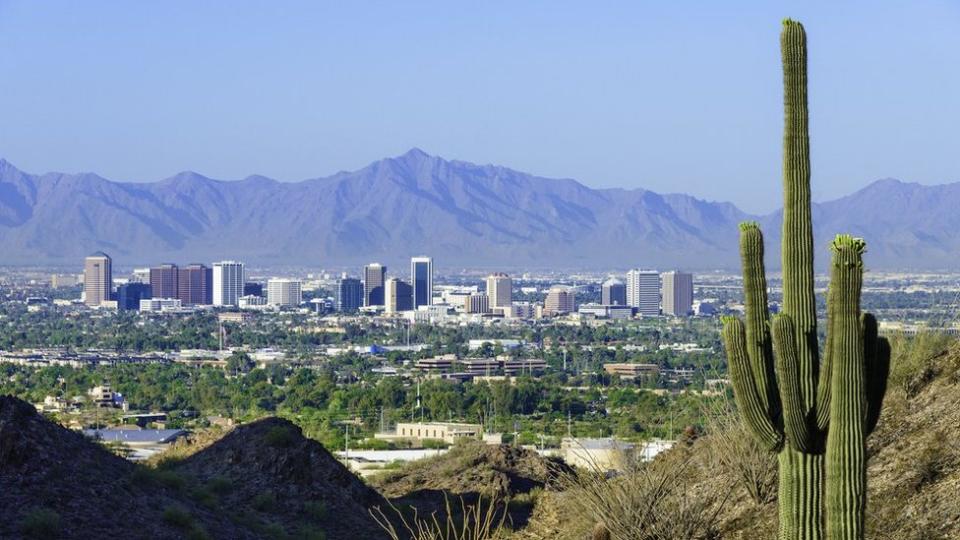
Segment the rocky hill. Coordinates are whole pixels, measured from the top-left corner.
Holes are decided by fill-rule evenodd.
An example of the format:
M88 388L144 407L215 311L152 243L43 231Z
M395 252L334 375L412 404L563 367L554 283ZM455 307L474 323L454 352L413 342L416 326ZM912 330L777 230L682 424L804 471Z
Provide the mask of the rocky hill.
M370 478L371 485L400 508L414 507L422 516L434 512L443 513L448 499L474 505L482 497L499 500L511 500L509 521L514 527L521 528L526 524L541 492L556 488L559 477L572 470L560 460L545 459L534 451L508 445L489 445L478 442L465 442L454 446L448 453L408 464L396 471L390 471Z
M385 500L341 465L321 444L303 437L299 429L288 421L272 418L236 428L221 439L182 460L172 458L154 467L135 465L105 450L101 445L40 417L32 406L11 396L0 397L0 504L0 538L142 538L147 539L212 538L233 539L274 538L333 539L362 537L372 539L385 538L385 534L369 515L368 508L385 504Z
M0 534L0 538L153 538L176 539L192 534L214 538L256 538L256 535L180 492L174 485L155 482L153 477L138 473L137 466L107 451L82 435L63 428L39 416L31 405L9 396L0 396Z
M772 242L778 237L779 214L752 217L728 203L704 201L685 194L660 194L642 189L593 189L574 180L544 178L502 167L447 160L414 149L400 156L379 160L359 170L298 182L278 182L258 175L237 181L216 180L188 171L158 182L113 182L93 174L29 174L0 159L0 248L6 264L67 264L79 267L81 258L100 249L114 256L115 264L127 266L173 261L205 261L236 258L255 264L292 264L357 265L376 260L392 265L406 265L411 254L428 253L444 266L604 268L648 267L737 268L737 223L747 219L761 220ZM870 243L872 268L956 268L960 237L954 234L960 219L953 209L960 204L960 184L925 186L884 179L840 200L814 205L817 241L824 249L837 231L863 235Z
M223 486L218 500L222 508L233 510L255 529L283 528L286 534L303 536L303 531L322 531L329 539L357 537L370 539L385 538L384 532L371 518L367 510L375 506L386 506L386 501L336 460L320 443L304 437L297 426L281 418L267 418L232 430L220 440L181 461L169 465L169 469L203 485Z

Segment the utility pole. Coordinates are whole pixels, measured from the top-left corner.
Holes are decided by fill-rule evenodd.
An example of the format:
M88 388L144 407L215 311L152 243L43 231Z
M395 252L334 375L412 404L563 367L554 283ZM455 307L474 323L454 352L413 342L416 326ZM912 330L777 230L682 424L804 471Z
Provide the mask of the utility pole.
M423 410L421 398L420 379L418 379L417 384L417 395L416 406L420 412L420 423L423 423Z
M349 423L345 423L345 457L349 457Z
M380 432L383 433L385 432L384 415L384 409L382 406L380 409Z

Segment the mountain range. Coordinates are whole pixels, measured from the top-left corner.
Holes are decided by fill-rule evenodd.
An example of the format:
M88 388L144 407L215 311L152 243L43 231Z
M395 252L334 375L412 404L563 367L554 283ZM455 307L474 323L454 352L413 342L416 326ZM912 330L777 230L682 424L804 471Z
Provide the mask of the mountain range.
M92 251L107 251L119 265L240 259L255 265L346 266L375 261L405 265L410 255L429 254L445 267L574 268L680 267L694 269L734 269L738 266L737 222L759 220L768 235L767 254L777 254L780 212L759 216L746 214L731 203L705 201L686 194L661 194L643 189L593 189L572 179L549 179L497 166L446 160L414 148L401 156L379 160L359 170L296 182L280 182L258 175L235 181L216 180L188 171L157 182L114 182L91 173L29 175L0 158L0 265L75 265ZM889 179L877 181L846 197L813 205L820 264L827 260L826 246L835 232L846 232L868 239L868 265L880 269L955 269L960 261L960 183L926 186ZM778 266L777 256L770 256L770 267Z

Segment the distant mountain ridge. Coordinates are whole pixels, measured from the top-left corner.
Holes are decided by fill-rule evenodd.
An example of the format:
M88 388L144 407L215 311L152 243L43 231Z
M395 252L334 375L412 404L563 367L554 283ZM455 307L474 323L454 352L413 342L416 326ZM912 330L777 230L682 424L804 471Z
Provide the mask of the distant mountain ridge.
M231 257L262 265L348 266L376 260L396 265L417 254L430 254L444 267L571 268L680 267L698 269L737 268L737 222L750 219L762 222L770 240L767 253L777 253L775 242L779 234L779 213L753 217L729 203L709 202L685 194L660 194L642 189L593 189L570 179L548 179L497 166L445 160L414 149L398 157L382 159L356 171L289 183L254 175L239 181L219 181L188 171L157 182L133 183L113 182L91 173L29 175L0 159L0 264L79 264L79 259L96 250L106 250L119 265L218 260ZM951 269L960 263L960 237L955 232L960 222L960 184L926 186L882 179L851 195L814 206L817 242L826 261L826 244L836 231L865 236L869 247L868 262L872 268Z

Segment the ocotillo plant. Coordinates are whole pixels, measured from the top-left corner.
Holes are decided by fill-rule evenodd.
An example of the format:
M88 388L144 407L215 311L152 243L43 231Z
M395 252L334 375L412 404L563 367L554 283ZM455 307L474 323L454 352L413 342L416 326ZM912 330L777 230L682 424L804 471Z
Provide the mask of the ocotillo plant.
M860 319L859 302L861 292L863 240L841 235L833 243L832 279L828 299L828 331L822 366L819 353L814 285L813 240L810 200L809 142L806 80L806 37L802 24L786 19L781 33L785 114L783 166L784 206L782 245L783 300L781 313L771 322L768 309L762 234L756 222L741 224L740 243L747 323L735 318L725 318L723 332L737 404L748 427L762 444L779 455L779 538L813 540L822 538L825 521L828 538L862 538L865 501L865 437L875 426L885 388L890 345L877 337L875 320L869 314ZM826 521L824 517L823 491L827 491Z

